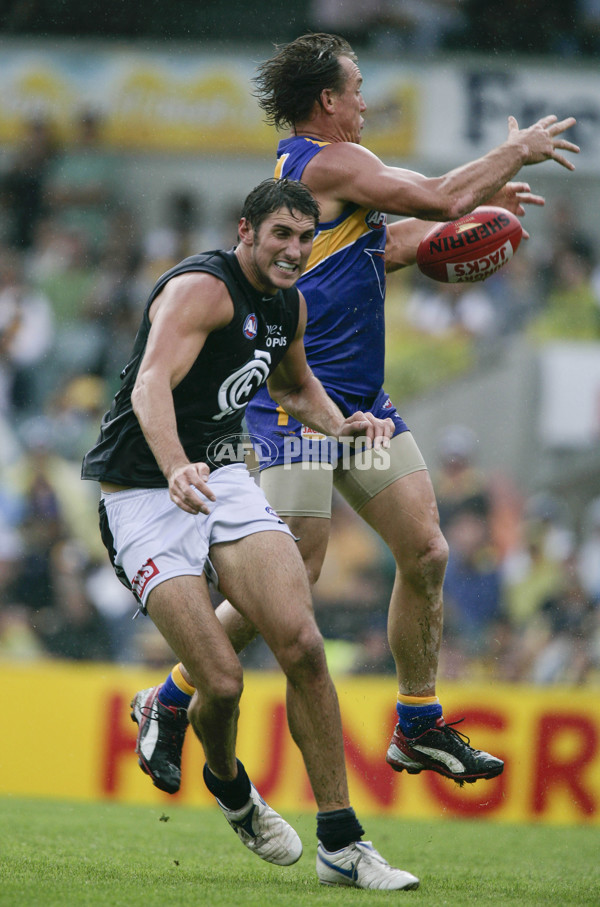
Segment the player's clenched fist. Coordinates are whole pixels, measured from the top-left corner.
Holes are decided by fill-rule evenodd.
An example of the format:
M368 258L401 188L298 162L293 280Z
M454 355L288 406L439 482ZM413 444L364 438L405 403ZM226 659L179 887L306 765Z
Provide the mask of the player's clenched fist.
M185 511L192 514L203 513L207 514L211 511L207 501L216 501L215 496L208 484L210 472L208 465L204 463L189 463L175 468L169 475L169 490L170 496L174 503Z
M372 413L357 411L345 420L339 433L340 437L353 437L364 436L367 440L367 447L373 447L377 449L389 447L389 440L395 431L395 425L391 419L378 419Z

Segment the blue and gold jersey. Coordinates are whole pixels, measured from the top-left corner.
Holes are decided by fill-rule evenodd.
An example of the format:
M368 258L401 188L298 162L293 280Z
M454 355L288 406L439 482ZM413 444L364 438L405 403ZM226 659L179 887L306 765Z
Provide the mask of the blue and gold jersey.
M297 285L306 298L308 314L305 342L308 363L325 386L356 397L375 396L382 386L384 369L384 323L386 214L349 203L336 220L320 223L306 270ZM307 163L328 144L311 138L295 136L279 142L275 176L301 180Z

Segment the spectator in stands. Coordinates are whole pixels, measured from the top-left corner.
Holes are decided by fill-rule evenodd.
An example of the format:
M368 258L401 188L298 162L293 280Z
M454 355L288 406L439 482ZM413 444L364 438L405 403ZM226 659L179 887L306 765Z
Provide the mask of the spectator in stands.
M563 683L575 685L584 682L595 661L593 646L598 624L598 606L594 604L583 588L579 580L575 556L565 560L561 583L544 602L538 616L538 625L531 634L533 651L528 674L523 678L536 684Z
M87 566L91 558L103 556L97 538L97 501L95 495L81 491L78 462L68 461L56 452L55 427L47 417L37 416L23 422L22 433L24 455L3 474L2 486L10 488L20 499L19 521L17 527L22 544L17 571L13 577L11 587L14 600L19 607L19 615L28 612L30 624L46 651L58 656L72 658L109 658L111 653L109 637L104 621L86 594L85 581Z
M506 615L516 632L522 632L539 613L544 603L563 582L564 565L573 552L574 542L568 510L561 500L547 493L540 493L533 496L526 502L522 527L522 538L520 546L506 558L503 565Z
M62 330L76 322L82 317L83 302L98 278L91 252L84 233L61 224L58 218L52 213L39 224L35 245L28 256L27 269L32 282L48 296L51 302L56 323Z
M387 0L372 0L367 4L362 0L310 0L308 14L310 29L316 31L343 35L348 42L358 48L365 46L369 43L372 30L376 28L385 10Z
M481 659L488 655L491 631L501 612L502 596L502 575L496 554L490 540L489 529L485 516L467 503L453 515L446 531L450 552L444 585L445 619L445 639L452 638L467 658Z
M482 284L471 285L462 283L445 284L423 279L415 273L415 285L406 305L405 316L410 325L420 331L430 335L442 337L465 336L476 341L496 336L499 332L500 326L492 296Z
M439 439L437 468L433 475L442 531L445 531L455 515L466 510L487 519L490 511L490 497L487 478L476 464L477 438L474 432L467 426L458 424L445 427Z
M466 28L467 22L463 12L464 0L384 0L381 11L377 19L370 27L370 44L375 50L392 53L414 54L422 58L446 47L455 45Z
M380 52L417 54L421 56L429 54L456 40L467 24L461 9L466 0L372 0L368 3L355 0L312 0L309 9L310 24L315 30L342 35L353 45L360 47L366 45Z
M578 553L578 576L586 593L595 603L600 603L600 497L597 497L590 502L585 511L583 519L583 531Z
M387 623L385 613L373 614L364 628L357 636L357 642L350 671L354 674L388 674L393 675L395 671L395 665L387 639Z
M0 250L0 382L4 387L4 403L0 403L0 409L17 414L29 411L35 412L44 402L44 371L46 358L51 349L54 339L54 316L49 299L43 292L32 287L25 278L22 252L16 250Z
M39 632L48 651L57 657L78 660L112 660L116 654L111 644L111 638L105 620L87 594L86 585L87 554L84 547L74 537L66 537L58 541L51 549L49 562L50 576L53 592L53 605L38 616L36 623Z
M17 586L17 579L20 573L23 554L23 543L17 530L0 522L0 658L21 659L39 658L44 652L43 644L31 626L31 615L29 609L20 601Z
M547 297L544 310L531 322L530 329L531 336L539 340L593 340L600 339L600 301L597 295L592 278L595 262L595 254L589 243L580 239L572 242L555 261L556 280Z
M23 250L29 249L33 243L38 222L43 217L45 209L44 191L50 168L57 154L58 148L52 124L46 118L39 116L26 121L23 125L23 136L16 148L7 169L0 177L0 205L4 210L6 217L6 234L2 239L11 247Z
M325 637L341 639L348 641L355 640L376 613L387 614L387 607L394 579L394 563L380 538L354 511L337 492L332 499L331 533L327 553L319 579L314 588L314 605L321 631Z
M111 214L115 210L120 193L118 171L115 167L113 157L107 150L103 137L103 120L99 113L91 109L85 109L79 112L74 127L75 133L73 142L67 145L56 159L48 176L46 188L47 203L51 206L63 227L84 237L86 244L95 254L107 239Z

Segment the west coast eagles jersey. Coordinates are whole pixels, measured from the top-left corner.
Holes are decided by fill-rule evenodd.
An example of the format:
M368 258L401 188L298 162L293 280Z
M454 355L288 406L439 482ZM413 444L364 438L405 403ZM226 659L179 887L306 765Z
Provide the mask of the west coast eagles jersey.
M337 219L319 224L308 266L297 285L306 299L308 311L305 345L308 362L315 373L326 386L360 398L375 395L382 386L384 374L384 319L386 218L385 214L349 203ZM328 144L303 136L295 136L279 142L275 176L301 180L307 163Z
M265 297L249 283L242 271L234 252L215 251L189 257L160 277L147 302L130 361L121 374L122 385L102 421L100 434L96 443L83 459L82 478L136 487L165 487L167 483L145 439L131 404L131 395L144 353L150 329L149 310L152 302L171 278L187 272L209 272L224 282L233 302L234 314L230 323L223 328L210 333L200 353L187 374L172 393L180 441L191 462L207 462L211 468L241 461L239 437L246 404L279 363L296 334L299 317L299 296L296 288L279 291L272 297ZM210 452L219 449L218 459Z

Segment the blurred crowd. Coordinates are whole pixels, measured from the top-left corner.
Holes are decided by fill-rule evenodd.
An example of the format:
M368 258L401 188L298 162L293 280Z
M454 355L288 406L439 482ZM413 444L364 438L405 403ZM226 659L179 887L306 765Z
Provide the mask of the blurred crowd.
M501 15L495 0L372 0L368 5L356 0L310 0L308 22L319 30L342 33L356 46L366 46L379 52L421 55L443 51L459 51L538 54L564 58L583 54L596 55L600 49L600 3L596 0L520 0L504 4Z
M166 187L161 228L145 232L119 179L118 159L103 143L101 121L89 110L79 116L77 143L61 148L54 139L51 124L36 118L25 126L21 146L5 157L0 174L0 657L90 659L163 666L173 659L147 618L132 619L136 602L113 575L97 529L98 488L79 479L81 457L96 437L101 416L112 398L150 288L162 272L191 252L235 243L236 218L207 232L201 200L191 189ZM436 462L430 464L451 555L445 583L446 617L441 676L451 678L486 677L543 684L597 682L600 678L600 500L592 500L582 518L575 520L566 503L552 493L525 494L505 476L482 473L477 460L477 438L468 426L452 424L441 426ZM436 284L409 268L391 288L389 322L391 359L410 363L388 389L399 402L409 396L411 378L421 360L428 381L446 379L431 364L442 361L462 370L515 332L528 332L532 338L600 339L600 269L595 249L577 233L576 219L565 203L556 203L556 225L544 259L519 252L509 267L485 283L471 287ZM334 670L358 673L394 671L386 637L386 613L395 567L382 543L339 497L335 499L329 552L315 594L315 604ZM270 667L269 655L259 641L244 656L249 667Z
M269 0L256 0L253 4L230 0L225 17L219 0L206 0L202 4L189 0L178 0L178 4L167 4L157 0L102 0L93 0L83 5L78 0L13 0L0 5L0 31L15 36L52 36L228 42L242 40L287 41L309 30L336 32L345 35L356 47L373 49L380 53L422 55L443 50L551 55L566 58L578 55L597 55L600 51L600 0L508 0L500 10L495 0L368 0L286 0L286 16L279 15Z

